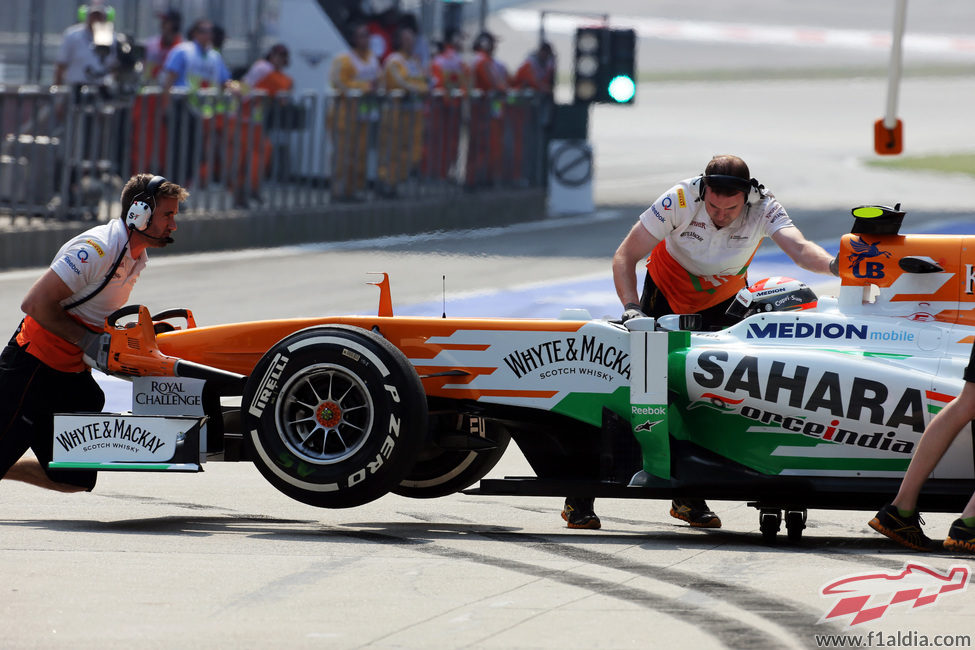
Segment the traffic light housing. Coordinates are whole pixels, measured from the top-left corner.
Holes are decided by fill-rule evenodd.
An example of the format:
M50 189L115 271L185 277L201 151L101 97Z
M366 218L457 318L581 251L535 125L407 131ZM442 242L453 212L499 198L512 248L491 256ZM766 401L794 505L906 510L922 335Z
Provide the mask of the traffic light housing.
M609 56L609 63L604 80L604 86L610 102L620 104L633 104L636 94L636 32L632 29L615 29L610 31Z
M631 29L615 29L600 26L578 28L576 32L574 68L574 103L588 103L631 104L635 100L636 84L635 56L636 52L636 32Z

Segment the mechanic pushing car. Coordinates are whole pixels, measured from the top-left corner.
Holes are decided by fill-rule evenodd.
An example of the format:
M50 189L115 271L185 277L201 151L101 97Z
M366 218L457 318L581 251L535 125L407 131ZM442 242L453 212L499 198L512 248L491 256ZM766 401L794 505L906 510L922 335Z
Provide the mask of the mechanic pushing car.
M121 218L85 231L62 246L48 270L32 286L21 304L25 317L0 355L0 476L63 492L91 491L96 481L96 471L49 471L53 441L53 414L59 412L99 412L104 404L104 394L90 373L90 366L105 370L110 335L102 330L106 316L123 306L148 259L145 249L165 247L173 242L179 204L190 195L184 188L160 176L144 173L131 177L121 192ZM37 459L21 458L30 447Z
M764 237L769 237L801 268L818 273L838 275L838 260L818 245L806 239L771 192L750 176L748 165L736 155L718 155L708 163L703 175L681 181L659 197L639 218L617 249L612 262L615 287L624 309L622 320L644 316L660 317L669 314L701 314L702 329L715 330L737 323L740 318L726 313L738 292L747 286L747 268ZM718 528L722 523L702 499L673 499L670 515L697 527ZM601 525L590 498L567 498L562 514L569 528L598 529ZM642 295L638 299L635 265L645 258L647 271Z

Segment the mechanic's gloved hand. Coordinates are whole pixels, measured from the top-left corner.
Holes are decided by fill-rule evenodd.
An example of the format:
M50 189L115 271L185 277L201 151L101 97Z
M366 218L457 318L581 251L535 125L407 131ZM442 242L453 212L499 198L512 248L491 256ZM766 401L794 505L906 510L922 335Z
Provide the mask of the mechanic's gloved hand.
M625 306L625 310L622 315L621 320L624 323L633 318L643 317L647 316L642 311L639 304L633 303L627 303Z
M839 267L838 256L835 256L829 263L829 272L835 276L839 277L840 273L839 272Z
M78 346L83 350L83 360L90 366L103 372L107 372L107 365L111 340L111 335L106 332L94 332L88 331L83 336Z

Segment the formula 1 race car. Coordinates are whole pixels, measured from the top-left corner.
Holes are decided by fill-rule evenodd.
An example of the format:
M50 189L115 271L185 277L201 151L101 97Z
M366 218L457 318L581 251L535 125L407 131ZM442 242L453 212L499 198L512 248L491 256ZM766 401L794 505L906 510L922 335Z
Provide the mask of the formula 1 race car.
M929 419L959 393L975 334L975 264L966 263L973 237L898 234L904 213L895 208L865 206L854 210L854 228L840 241L840 295L818 299L801 283L769 279L739 294L740 323L719 332L687 331L688 317L638 318L623 323L591 318L582 310L568 310L560 320L393 317L388 278L381 280L379 315L265 321L197 327L189 310L175 310L152 317L145 307L126 308L107 319L109 371L133 378L132 414L65 414L56 416L54 468L197 471L205 460L250 460L277 489L304 503L327 508L355 507L391 492L416 499L444 496L477 485L477 494L654 498L693 497L747 501L759 510L762 535L774 539L784 518L790 539L800 538L808 508L875 510L893 494ZM958 437L926 486L921 506L928 511L960 511L975 485L972 431ZM513 438L536 475L532 477L485 479Z

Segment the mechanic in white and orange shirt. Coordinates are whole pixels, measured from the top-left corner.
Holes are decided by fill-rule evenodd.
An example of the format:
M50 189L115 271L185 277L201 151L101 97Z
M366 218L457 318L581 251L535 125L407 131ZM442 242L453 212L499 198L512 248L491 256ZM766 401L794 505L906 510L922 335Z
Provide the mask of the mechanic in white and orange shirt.
M91 470L48 470L53 452L53 417L54 413L100 412L104 404L104 394L92 376L89 365L106 371L108 334L103 330L106 317L127 303L132 288L147 261L146 248L161 248L173 242L179 203L189 196L184 188L161 177L143 173L132 177L122 189L122 217L85 231L62 246L47 271L28 290L21 307L26 316L0 355L0 477L66 493L93 489L98 474ZM31 448L36 458L21 458Z
M704 329L717 329L737 321L725 313L739 291L747 286L746 271L763 238L768 236L801 268L818 273L838 275L838 260L818 245L806 239L774 196L750 176L748 166L740 157L720 154L708 163L702 176L682 181L660 196L639 218L617 249L612 262L614 281L618 296L625 309L622 320L645 315L655 317L676 313L701 313ZM670 515L697 527L718 528L722 523L702 499L673 499ZM563 515L571 528L599 528L599 520L593 511L593 499L567 499ZM638 297L635 266L649 255L642 297Z

